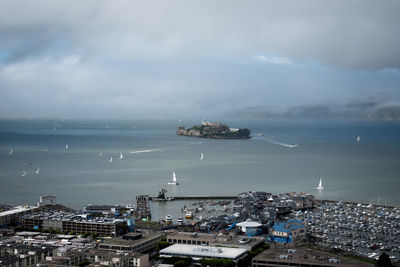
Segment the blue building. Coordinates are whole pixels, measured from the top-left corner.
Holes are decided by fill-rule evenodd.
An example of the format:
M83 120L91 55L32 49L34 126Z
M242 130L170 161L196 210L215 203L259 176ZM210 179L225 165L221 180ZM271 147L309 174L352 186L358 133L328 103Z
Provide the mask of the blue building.
M285 222L276 222L272 228L273 229L271 239L276 242L283 243L288 243L301 241L305 239L306 231L305 225L301 221L297 220L289 220Z

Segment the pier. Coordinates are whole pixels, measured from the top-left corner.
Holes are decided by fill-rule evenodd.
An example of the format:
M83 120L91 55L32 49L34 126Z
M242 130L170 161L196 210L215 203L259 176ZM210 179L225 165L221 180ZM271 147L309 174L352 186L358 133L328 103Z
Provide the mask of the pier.
M237 198L237 196L176 196L174 197L169 197L164 200L162 200L156 197L150 197L148 198L152 201L170 201L174 200L178 201L187 200L232 200Z

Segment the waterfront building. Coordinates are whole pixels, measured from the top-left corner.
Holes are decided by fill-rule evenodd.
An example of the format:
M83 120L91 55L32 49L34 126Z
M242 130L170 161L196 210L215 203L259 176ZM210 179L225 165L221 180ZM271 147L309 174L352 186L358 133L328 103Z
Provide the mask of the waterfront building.
M21 218L21 227L28 230L57 230L63 232L68 232L96 234L104 236L117 236L126 233L127 229L127 225L125 221L120 219L115 219L103 217L98 217L91 219L86 218L85 216L77 212L61 211L42 211L25 215Z
M9 210L4 211L0 213L0 226L3 226L13 224L18 222L21 216L25 214L30 214L34 212L38 207L36 206L31 206L25 205L27 206L17 206Z
M276 222L273 226L272 235L272 239L277 242L280 243L289 243L301 241L305 240L306 230L303 222L302 222L298 220L287 220L289 221L281 222Z
M175 244L181 244L211 246L218 246L233 247L243 248L249 251L256 247L265 242L265 239L260 237L258 238L253 237L253 238L246 239L246 242L243 242L243 236L233 236L229 234L216 234L198 233L176 232L171 232L173 233L168 233L167 238L168 243Z
M181 244L174 244L164 249L160 250L160 258L179 257L191 257L195 261L199 261L204 258L207 259L224 259L231 260L236 263L247 255L247 250L242 248L219 247L211 246L204 246Z
M126 209L126 207L118 205L93 205L89 204L83 208L84 212L85 212L88 214L108 214L113 215L122 213L121 212L121 211Z
M262 224L258 222L252 221L251 219L247 219L246 221L239 223L236 224L237 228L238 228L244 233L248 236L252 236L259 235L262 233Z
M150 199L148 195L139 195L136 197L137 203L137 218L141 220L151 221L151 220Z

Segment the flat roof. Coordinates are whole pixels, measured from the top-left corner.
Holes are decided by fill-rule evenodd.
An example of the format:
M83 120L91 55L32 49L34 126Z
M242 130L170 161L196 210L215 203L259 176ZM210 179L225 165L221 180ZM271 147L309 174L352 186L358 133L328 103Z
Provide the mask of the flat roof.
M127 246L135 246L142 243L146 242L152 239L157 237L161 237L161 234L142 234L142 238L138 239L123 239L123 236L116 237L108 240L103 241L100 245L108 245Z
M26 211L31 210L37 208L36 206L16 206L18 207L14 207L11 209L6 211L0 212L0 216L3 216L12 214Z
M241 222L236 224L236 226L243 227L260 227L263 225L260 223L255 221L247 220L243 222Z
M333 254L323 251L312 249L308 249L297 247L288 249L282 248L271 248L264 251L255 257L253 261L271 260L275 262L293 262L291 263L300 262L306 264L318 264L326 266L351 266L370 267L374 266L373 264L352 259ZM329 263L327 259L340 259L340 263ZM288 255L292 258L288 259L279 258L281 256L285 256L283 255ZM288 252L291 251L292 253Z
M275 223L273 227L274 231L284 232L288 232L302 228L304 228L305 227L303 222L298 220L289 220L285 222L279 222Z
M222 235L211 234L207 233L198 233L176 232L166 234L168 239L177 239L209 242L211 246L212 245L219 245L232 247L236 247L245 248L248 250L254 246L260 243L265 241L265 239L261 237L252 237L250 242L243 244L242 245L239 241L246 236L242 236Z
M232 248L224 247L202 246L182 244L174 244L160 251L160 254L166 253L169 254L173 254L184 255L192 257L200 257L221 258L236 259L245 254L247 250L243 248Z

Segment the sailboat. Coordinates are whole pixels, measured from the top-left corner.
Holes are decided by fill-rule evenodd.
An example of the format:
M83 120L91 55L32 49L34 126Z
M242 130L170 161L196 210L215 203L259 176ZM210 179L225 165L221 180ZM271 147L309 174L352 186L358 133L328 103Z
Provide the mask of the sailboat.
M26 176L26 171L24 170L21 175L22 177Z
M120 157L119 158L120 160L123 159L123 155L124 154L120 153Z
M36 171L35 169L35 174L40 174L40 169L38 167Z
M67 144L66 143L65 150L68 150L69 149L69 145Z
M173 178L171 182L168 182L169 185L179 185L179 183L177 181L176 175L174 171L173 170L172 178Z
M102 152L99 152L99 157L102 157Z
M202 153L201 152L200 160L203 160L204 158L204 154Z
M112 156L108 162L111 163L112 163L113 159L112 158Z
M9 153L9 155L13 155L13 149L11 149Z
M360 142L360 136L358 136L356 140L358 141L356 142Z
M322 178L320 178L319 184L317 188L318 190L322 190L323 189L322 182Z

